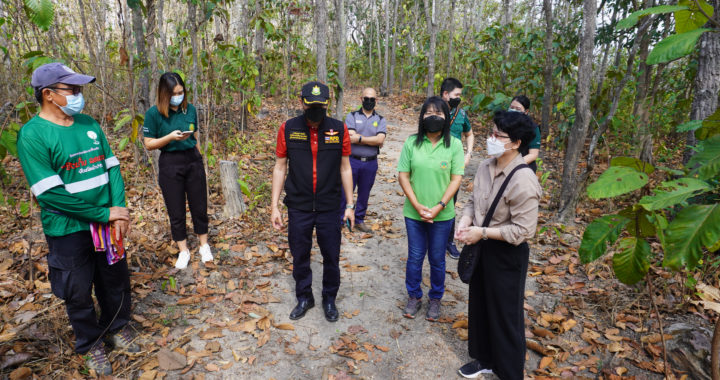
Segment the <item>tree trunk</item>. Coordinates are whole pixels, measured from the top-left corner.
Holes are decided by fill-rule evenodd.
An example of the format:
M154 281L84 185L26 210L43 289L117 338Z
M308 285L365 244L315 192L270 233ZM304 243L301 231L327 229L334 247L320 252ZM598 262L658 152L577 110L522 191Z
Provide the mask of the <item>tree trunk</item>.
M163 72L170 66L167 44L165 29L167 24L164 17L164 6L165 0L157 0L157 25L159 25L158 30L158 37L160 41L162 49L163 55Z
M143 22L144 18L142 14L142 10L139 5L131 9L132 14L133 32L135 38L136 50L138 57L138 64L143 66L140 73L140 92L137 101L138 107L137 112L143 114L149 107L149 84L150 80L144 34Z
M336 104L335 117L340 120L343 120L344 112L343 97L344 89L346 82L346 58L347 38L345 8L345 0L335 0L336 16L338 24L338 31L337 35L338 39L337 43L338 47L338 74L339 88L336 94Z
M577 171L581 154L584 149L587 132L592 114L590 108L589 97L591 89L593 54L596 25L596 0L583 0L583 32L580 44L579 54L578 77L575 99L576 117L568 138L564 160L559 212L558 217L560 221L566 221L573 220L576 214L575 209L580 194L582 181Z
M317 80L326 83L327 81L327 67L326 63L327 53L327 15L326 0L315 0L315 21L316 53L317 62L316 73Z
M194 1L188 1L188 19L192 53L192 66L189 86L197 100L200 96L199 86L197 86L198 68L198 55L197 30L198 26L196 21L197 17L197 7Z
M225 201L224 212L226 218L236 218L246 211L247 207L243 200L243 195L238 181L239 179L239 171L237 162L233 161L220 160L220 177L222 186L222 190Z
M509 32L508 27L510 23L511 13L511 5L510 0L503 0L503 15L501 24L503 28L501 43L502 49L500 88L505 89L507 82L507 73L505 63L509 61L510 45Z
M388 94L389 73L390 65L388 64L389 60L390 38L390 19L391 7L388 0L384 0L384 19L385 23L384 44L384 59L382 83L380 87L380 96L386 97Z
M645 162L653 164L652 153L652 135L648 127L649 113L647 98L652 75L653 68L645 63L649 52L650 36L646 33L641 40L640 47L639 62L637 78L636 95L633 107L633 116L637 125L636 138L639 150L638 155L639 159Z
M712 337L711 350L711 370L712 380L720 380L720 317L715 326L714 332Z
M453 50L455 18L454 19L455 12L456 0L450 0L451 5L450 8L450 14L447 19L449 23L449 40L447 61L446 68L446 77L451 75L451 71L453 54Z
M698 45L699 51L697 73L694 82L694 95L691 107L690 116L690 120L703 120L714 113L718 106L718 93L720 89L720 33L716 32L705 32L700 38ZM686 146L691 147L695 146L697 142L693 131L687 133L686 142ZM683 156L683 163L687 163L695 152L691 149L686 149ZM720 0L715 0L709 3L716 9L714 19L719 19L717 14L720 9ZM709 20L705 27L715 27Z
M553 60L552 53L553 31L552 0L543 0L543 7L545 22L545 29L544 48L545 52L544 75L544 87L541 122L541 135L546 137L549 133L553 94Z
M428 70L426 94L429 98L434 95L435 58L437 31L437 25L434 20L435 18L435 0L423 0L428 29L430 34L430 46L427 54L428 62Z
M147 40L147 49L149 53L149 75L150 83L156 83L157 78L155 77L158 72L158 65L157 54L155 46L156 36L158 25L157 23L156 0L146 0L148 37ZM155 103L156 98L157 86L153 85L149 85L149 105Z
M258 24L255 29L254 43L255 45L255 59L258 70L258 75L255 81L255 90L259 96L263 97L263 76L264 46L265 40L264 29ZM255 7L255 14L257 18L263 10L261 1L256 0Z
M97 62L95 49L91 41L88 30L87 25L83 0L78 0L78 8L80 15L82 28L82 32L88 51L90 55L90 62L95 63Z
M400 0L393 0L393 16L392 37L392 41L390 57L389 79L388 88L388 95L392 94L395 84L395 75L396 59L397 33L398 4L400 3Z

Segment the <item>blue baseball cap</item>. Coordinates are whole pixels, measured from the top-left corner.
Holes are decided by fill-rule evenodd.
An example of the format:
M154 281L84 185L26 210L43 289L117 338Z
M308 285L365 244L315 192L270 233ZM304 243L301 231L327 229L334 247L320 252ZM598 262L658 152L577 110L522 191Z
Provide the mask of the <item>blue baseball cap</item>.
M32 72L31 85L37 92L47 87L57 83L61 83L71 85L85 85L89 83L93 83L96 79L95 77L87 75L79 74L60 62L55 62L42 65Z

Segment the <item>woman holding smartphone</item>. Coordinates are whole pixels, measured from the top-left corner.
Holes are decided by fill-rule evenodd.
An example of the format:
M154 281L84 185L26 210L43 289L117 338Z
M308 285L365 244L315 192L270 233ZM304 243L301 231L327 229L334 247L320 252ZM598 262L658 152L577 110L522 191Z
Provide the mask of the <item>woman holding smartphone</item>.
M212 261L213 257L208 241L208 228L206 178L202 158L196 141L197 123L197 113L195 107L186 98L186 86L178 73L166 72L159 79L156 105L146 111L143 130L145 147L149 150L160 149L161 153L159 160L159 182L170 221L172 239L177 243L180 252L175 264L178 269L186 268L190 259L190 254L187 244L186 219L186 197L190 209L194 230L200 241L199 251L202 262Z

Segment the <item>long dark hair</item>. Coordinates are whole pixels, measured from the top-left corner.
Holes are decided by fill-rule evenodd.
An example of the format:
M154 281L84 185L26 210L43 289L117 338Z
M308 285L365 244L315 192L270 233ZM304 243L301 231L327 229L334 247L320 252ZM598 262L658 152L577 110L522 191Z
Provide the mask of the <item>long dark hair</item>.
M187 97L187 90L183 80L179 74L172 72L165 72L160 78L158 86L156 105L160 114L165 117L169 117L170 98L173 96L174 88L178 85L182 85L184 96L182 103L179 105L179 109L186 111L188 102Z
M445 116L445 120L442 131L442 138L443 138L445 147L450 147L451 143L450 124L450 112L448 104L440 97L436 96L428 97L422 106L420 113L418 125L418 130L415 142L416 146L420 146L424 140L425 132L423 125L423 120L428 108L432 107L437 110L441 110Z

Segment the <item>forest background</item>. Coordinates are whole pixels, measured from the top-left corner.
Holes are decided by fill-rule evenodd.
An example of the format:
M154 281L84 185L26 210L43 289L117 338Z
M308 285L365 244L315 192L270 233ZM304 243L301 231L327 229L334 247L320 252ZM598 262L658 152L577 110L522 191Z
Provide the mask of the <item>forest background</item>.
M464 82L463 105L472 116L475 133L484 137L493 111L507 108L513 95L526 94L533 102L532 113L542 129L543 151L538 176L550 198L549 219L539 226L539 236L560 235L581 225L582 243L565 248L592 270L594 261L629 286L621 289L646 296L662 331L661 312L695 314L714 326L720 309L719 275L720 209L717 202L720 170L720 33L719 0L357 0L258 1L246 0L131 0L125 1L61 0L4 0L0 2L1 103L0 164L0 272L9 274L0 284L4 325L0 333L0 355L17 354L18 331L29 321L15 316L25 305L46 302L48 298L27 298L47 287L44 242L29 191L16 158L16 131L38 111L29 82L32 70L46 62L61 61L77 71L97 76L97 82L85 88L86 112L101 123L122 163L129 198L136 206L134 225L150 231L137 239L149 252L168 250L167 255L139 254L132 256L138 266L161 267L174 251L165 243L154 244L153 233L168 241L165 231L142 219L145 212L163 213L161 204L145 198L156 193L152 155L142 147L140 133L144 112L154 104L156 80L164 70L182 73L201 119L200 141L209 175L211 203L221 209L220 160L239 161L239 183L248 211L235 221L247 242L265 240L275 130L282 120L297 113L299 84L314 78L329 83L333 94L331 113L340 118L358 105L342 103L345 90L369 85L377 88L380 97L405 108L418 106L424 96L438 93L441 80L450 75ZM715 327L714 354L720 349L720 327ZM5 362L0 371L9 371L24 361ZM719 360L715 354L711 370L720 378ZM661 366L666 376L674 376L668 366ZM664 349L657 360L667 362Z

